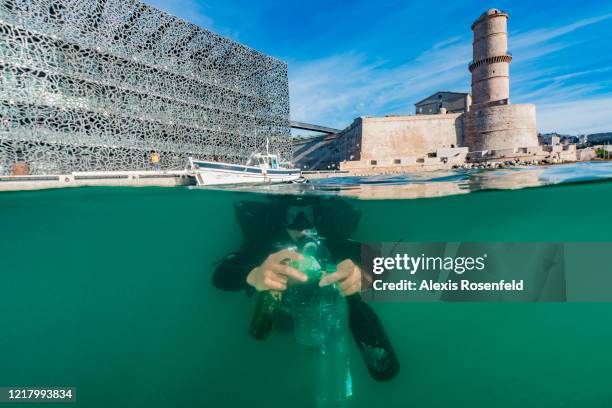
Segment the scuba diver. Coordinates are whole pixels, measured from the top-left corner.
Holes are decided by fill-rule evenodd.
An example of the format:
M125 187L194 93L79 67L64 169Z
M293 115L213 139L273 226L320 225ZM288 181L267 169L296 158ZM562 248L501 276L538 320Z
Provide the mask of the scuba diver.
M362 245L350 239L356 230L361 213L353 208L345 201L338 199L323 200L315 196L273 196L268 202L258 201L242 201L235 204L235 215L242 230L244 241L241 249L226 256L217 267L213 275L213 285L220 289L230 291L246 290L249 295L259 292L260 298L266 294L286 294L288 299L293 288L305 283L309 277L296 266L305 258L297 249L314 242L320 243L326 254L327 272L318 277L318 287L322 289L334 287L342 296L342 302L348 306L348 325L372 378L379 381L388 381L397 376L400 368L399 362L382 324L373 309L362 300L360 292L371 284L372 278L359 267ZM296 323L287 311L280 308L273 313L273 326L280 331L297 330ZM251 329L250 333L255 338L264 339L266 334L257 334Z

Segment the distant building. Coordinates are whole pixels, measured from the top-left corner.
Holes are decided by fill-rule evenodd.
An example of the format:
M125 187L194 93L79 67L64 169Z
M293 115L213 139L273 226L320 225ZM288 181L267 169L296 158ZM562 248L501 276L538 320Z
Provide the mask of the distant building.
M538 135L538 139L541 145L546 145L565 144L563 145L572 144L578 144L583 140L583 136L566 135L557 133L553 131L552 133L540 134Z
M554 145L559 144L561 140L564 136L553 132L554 133L540 134L538 135L538 139L540 144L543 145Z
M592 145L599 144L611 144L612 142L612 132L608 132L606 133L595 133L587 135L585 135L585 143L588 143Z
M415 104L415 111L417 115L424 114L436 114L440 113L442 108L446 109L446 112L451 113L463 113L468 111L471 104L471 97L469 93L441 91L434 94L420 101Z

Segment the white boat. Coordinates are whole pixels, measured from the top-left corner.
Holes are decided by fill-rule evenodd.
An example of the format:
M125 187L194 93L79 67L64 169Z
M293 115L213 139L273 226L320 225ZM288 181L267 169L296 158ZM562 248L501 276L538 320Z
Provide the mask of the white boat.
M189 158L190 166L191 170L194 171L198 185L203 186L231 184L258 183L278 183L289 182L297 180L301 177L301 173L300 169L285 168L280 166L277 155L271 154L265 154L253 153L245 165L235 164L222 162L201 160Z

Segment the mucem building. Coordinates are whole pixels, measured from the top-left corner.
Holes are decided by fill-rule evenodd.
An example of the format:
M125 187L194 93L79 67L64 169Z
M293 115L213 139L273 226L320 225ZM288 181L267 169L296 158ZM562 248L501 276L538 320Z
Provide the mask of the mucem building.
M265 152L267 139L271 150L283 159L291 159L287 69L285 63L134 0L0 0L0 174L11 174L19 164L32 174L63 174L76 171L142 170L151 168L150 159L154 151L159 154L163 169L181 169L187 166L187 156L243 163L252 152Z

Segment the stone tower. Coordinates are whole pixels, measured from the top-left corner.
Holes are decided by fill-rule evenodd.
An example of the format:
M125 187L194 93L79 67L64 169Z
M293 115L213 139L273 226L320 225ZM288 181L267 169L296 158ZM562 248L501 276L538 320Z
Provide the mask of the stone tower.
M469 66L472 76L472 104L507 104L509 100L509 65L512 59L508 52L508 43L507 26L508 14L495 9L490 9L472 24L473 36L473 61Z
M489 155L511 155L513 149L538 146L535 112L535 106L529 104L511 105L509 101L509 67L512 57L508 51L507 23L509 15L497 9L490 9L484 13L472 24L473 36L473 60L469 65L469 69L472 74L472 106L465 116L465 127L464 132L465 144L471 152L487 151Z

